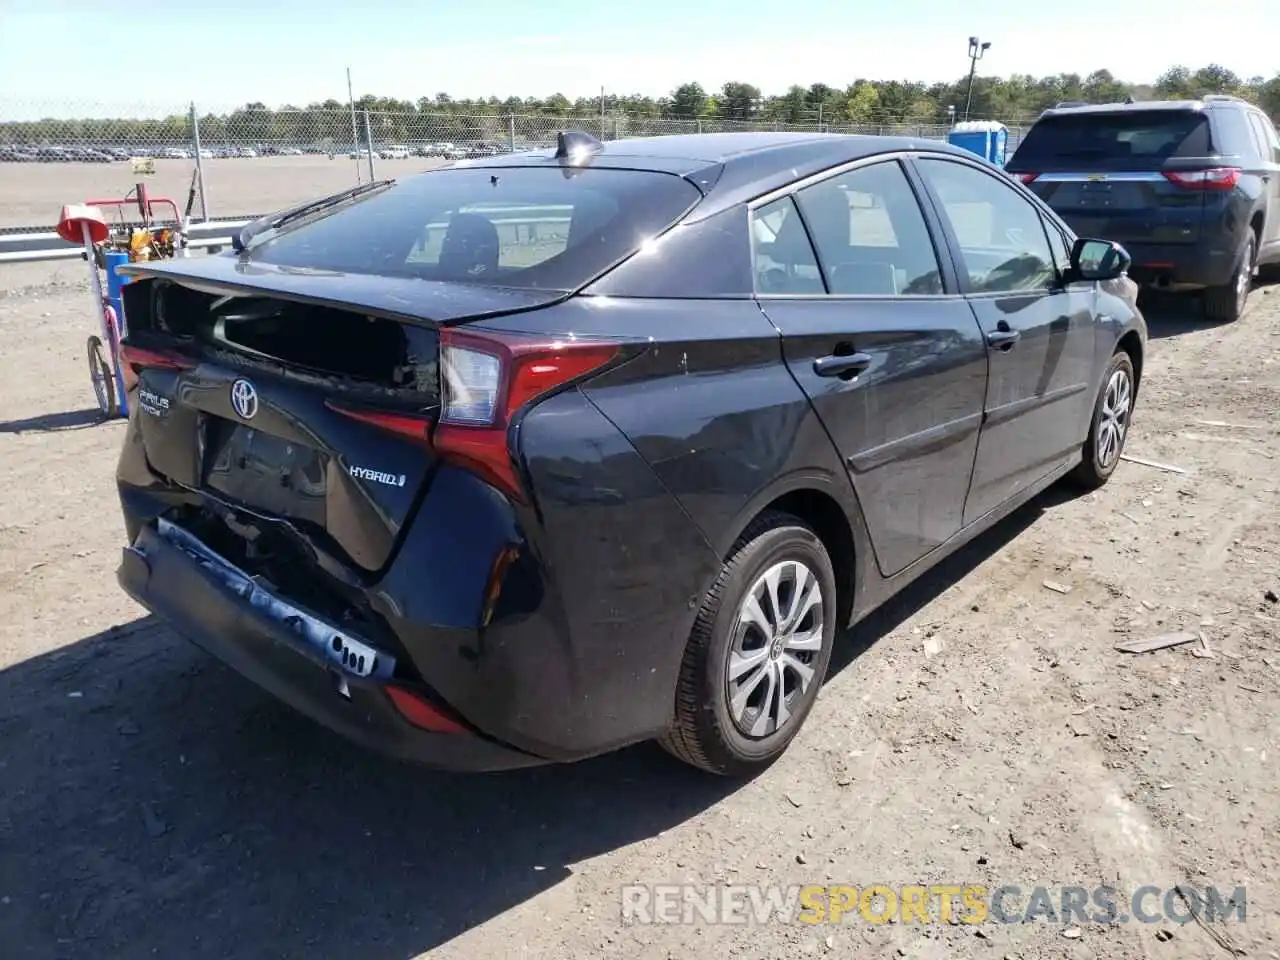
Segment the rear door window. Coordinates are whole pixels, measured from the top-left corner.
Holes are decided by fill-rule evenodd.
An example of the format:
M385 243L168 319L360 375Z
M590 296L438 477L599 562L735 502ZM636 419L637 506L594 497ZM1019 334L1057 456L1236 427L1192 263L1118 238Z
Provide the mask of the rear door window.
M558 167L460 168L433 171L406 178L387 188L290 225L249 249L249 259L267 264L312 270L567 291L576 289L631 254L675 222L702 197L700 192L688 179L664 173L598 168L566 171Z
M1208 119L1200 110L1147 110L1109 113L1075 113L1043 117L1035 123L1019 145L1012 162L1020 169L1048 170L1079 165L1118 169L1157 168L1171 158L1207 158L1214 152Z
M752 210L751 219L752 245L756 292L763 294L786 295L810 295L826 293L811 241L791 197L784 197Z
M882 296L941 295L944 291L938 259L922 210L907 177L897 161L883 161L849 171L800 190L797 195L798 205L811 232L831 294Z

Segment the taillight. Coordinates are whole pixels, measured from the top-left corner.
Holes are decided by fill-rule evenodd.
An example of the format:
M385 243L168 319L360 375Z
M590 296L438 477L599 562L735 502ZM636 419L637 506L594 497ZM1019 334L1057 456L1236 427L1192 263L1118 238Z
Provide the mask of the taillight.
M1171 182L1184 188L1207 191L1225 191L1233 189L1239 181L1241 174L1241 169L1232 167L1221 167L1192 171L1164 171L1163 175Z
M360 408L326 400L327 407L348 417L411 439L430 443L439 456L472 471L513 498L524 499L523 488L508 449L507 430L519 410L545 394L604 366L618 356L619 344L599 341L551 340L514 335L442 329L439 334L440 412L432 433L432 420L426 416Z
M1016 174L1017 178L1024 184L1029 184L1035 181L1039 177L1040 173L1027 173L1025 172Z
M470 468L506 493L522 499L522 487L507 446L507 429L519 410L536 399L611 362L619 352L618 344L597 341L551 340L447 329L440 332L441 414L431 442L441 455Z
M421 729L437 733L467 733L467 727L452 716L450 712L426 699L415 692L400 686L388 685L386 691L392 703L404 719Z
M120 348L121 361L137 370L145 368L156 368L176 370L193 369L196 364L194 360L174 351L145 349L131 344L121 343Z
M425 442L428 438L429 430L432 422L430 418L411 414L404 414L357 408L326 400L324 405L332 410L350 418L414 440Z
M130 344L120 343L121 377L126 391L131 391L138 382L140 371L145 368L176 370L192 369L196 366L195 361L181 354L171 351L145 349Z

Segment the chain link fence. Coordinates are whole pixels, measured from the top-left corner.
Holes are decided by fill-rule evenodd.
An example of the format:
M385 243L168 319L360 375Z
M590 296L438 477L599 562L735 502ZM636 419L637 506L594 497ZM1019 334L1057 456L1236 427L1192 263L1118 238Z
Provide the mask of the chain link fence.
M578 128L606 140L630 137L760 130L817 131L945 139L947 124L890 122L848 123L783 123L770 120L675 119L621 115L565 116L518 114L389 113L346 108L291 110L244 109L203 114L195 104L180 110L133 109L134 119L108 115L52 120L42 114L64 112L36 107L7 108L0 102L0 230L49 229L63 204L123 196L142 180L153 197L170 197L184 207L194 171L202 186L192 214L198 219L238 219L270 212L374 178L401 176L453 161L554 146L558 131ZM1010 123L1011 151L1022 129Z

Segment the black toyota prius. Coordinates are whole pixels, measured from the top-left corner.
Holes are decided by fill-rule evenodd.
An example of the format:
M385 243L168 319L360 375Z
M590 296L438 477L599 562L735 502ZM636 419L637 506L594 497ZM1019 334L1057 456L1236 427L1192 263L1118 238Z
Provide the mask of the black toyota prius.
M396 181L372 183L250 223L223 254L133 266L125 294L131 415L117 473L128 538L118 576L127 593L236 670L329 728L386 753L438 766L478 770L571 761L654 738L681 759L716 773L745 776L775 760L802 728L842 630L993 523L1059 479L1095 489L1117 469L1142 375L1146 334L1121 246L1077 236L1025 187L977 157L935 141L834 135L753 133L601 141L569 130L554 149L470 160Z

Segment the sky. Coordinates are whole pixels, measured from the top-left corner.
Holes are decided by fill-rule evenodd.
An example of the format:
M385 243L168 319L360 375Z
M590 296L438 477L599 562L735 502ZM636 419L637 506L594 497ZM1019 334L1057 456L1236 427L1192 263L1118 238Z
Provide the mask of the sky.
M1280 0L1237 0L1222 19L1200 0L1144 2L1020 4L1006 0L861 0L805 0L645 0L639 3L599 0L361 0L350 4L316 0L163 0L136 5L105 0L0 0L0 120L61 113L95 103L178 105L194 100L205 112L257 101L273 106L346 98L346 68L351 68L356 97L369 93L412 100L444 91L456 98L483 96L598 96L603 86L608 92L665 95L682 82L695 80L711 91L730 79L754 83L767 94L818 81L841 87L856 79L956 80L968 70L967 38L975 34L992 45L978 67L981 74L1087 72L1105 67L1124 80L1148 83L1175 62L1195 68L1216 61L1244 77L1280 73Z

